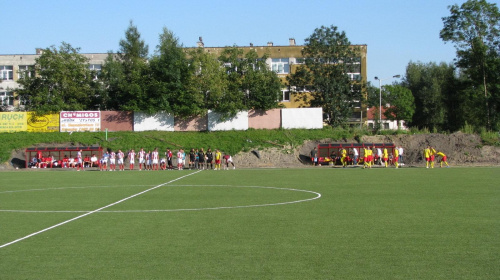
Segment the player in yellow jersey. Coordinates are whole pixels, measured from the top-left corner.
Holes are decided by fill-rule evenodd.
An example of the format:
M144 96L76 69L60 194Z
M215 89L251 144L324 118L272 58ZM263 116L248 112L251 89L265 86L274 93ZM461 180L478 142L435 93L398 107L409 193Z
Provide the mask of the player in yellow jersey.
M385 164L386 169L388 166L388 162L389 158L387 148L384 148L383 151L383 160Z
M367 167L370 168L371 168L373 159L373 151L369 148L365 150L365 151L367 155Z
M442 152L438 152L436 155L441 157L440 161L440 165L441 169L443 166L443 162L447 165L445 166L449 168L449 165L447 161L447 156Z
M363 148L363 169L366 168L367 164L367 149L365 148ZM361 152L361 149L360 150Z
M343 168L346 168L347 164L347 152L345 148L342 148L341 151L341 162L343 166Z
M428 147L424 149L424 155L426 162L426 168L429 168L430 162L430 148L428 145Z
M434 168L435 158L436 152L437 154L436 150L432 147L430 147L430 160L431 168Z
M217 149L216 148L215 157L215 166L214 170L220 170L221 166L222 155L220 151Z
M395 166L395 168L399 168L399 162L398 164L399 154L399 150L397 146L394 150L393 156L394 155L393 161Z

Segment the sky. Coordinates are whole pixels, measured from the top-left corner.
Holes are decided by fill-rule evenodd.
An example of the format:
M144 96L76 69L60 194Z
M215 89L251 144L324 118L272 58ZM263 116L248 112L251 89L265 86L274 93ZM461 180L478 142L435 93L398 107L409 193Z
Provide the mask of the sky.
M466 0L271 0L233 1L214 0L210 1L180 0L175 1L165 0L120 1L116 0L51 0L37 1L33 0L15 1L0 0L3 26L1 34L0 54L34 54L36 48L59 47L62 41L79 48L81 53L104 53L117 50L131 19L149 46L150 56L155 51L159 35L165 27L174 33L184 47L194 47L201 36L206 47L243 46L262 46L272 41L275 45L289 45L289 38L295 38L298 45L303 45L305 39L313 33L315 28L332 25L345 32L351 43L367 45L367 78L373 85L378 86L380 82L373 78L378 75L383 84L394 82L393 76L398 74L404 76L408 62L452 62L456 55L455 49L451 43L444 43L438 36L443 26L442 17L450 16L448 6L455 4L461 5Z

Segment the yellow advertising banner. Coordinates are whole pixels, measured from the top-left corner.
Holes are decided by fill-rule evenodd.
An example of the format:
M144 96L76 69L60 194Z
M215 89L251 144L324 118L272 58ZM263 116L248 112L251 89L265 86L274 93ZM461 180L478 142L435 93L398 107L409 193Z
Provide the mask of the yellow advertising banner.
M25 112L0 112L0 133L3 132L14 132L27 131L27 113Z
M27 117L27 131L30 132L59 132L60 126L60 121L59 114L49 114L32 118L33 114L33 112L28 112Z

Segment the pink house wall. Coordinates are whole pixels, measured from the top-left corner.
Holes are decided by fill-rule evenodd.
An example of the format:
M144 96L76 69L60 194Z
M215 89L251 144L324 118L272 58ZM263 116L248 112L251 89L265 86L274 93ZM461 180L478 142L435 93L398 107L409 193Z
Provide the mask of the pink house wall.
M119 111L101 111L101 132L108 128L108 131L133 131L133 122L134 124L133 112Z
M174 131L206 131L208 128L208 116L206 115L202 117L193 117L186 119L181 119L175 118L174 125Z
M281 109L272 109L267 111L259 110L250 110L248 113L248 127L255 129L279 129L281 126Z

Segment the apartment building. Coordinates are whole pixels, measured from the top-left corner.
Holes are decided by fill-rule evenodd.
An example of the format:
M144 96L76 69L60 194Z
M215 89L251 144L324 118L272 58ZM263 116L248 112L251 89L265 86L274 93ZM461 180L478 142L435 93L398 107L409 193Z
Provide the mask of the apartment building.
M0 106L11 112L13 110L19 105L19 101L15 99L15 91L20 85L16 82L22 77L35 75L34 70L34 66L37 58L42 54L43 50L37 48L35 54L24 54L4 55L0 55ZM96 53L94 54L81 54L90 59L89 60L89 68L92 70L100 71L101 68L108 54L106 53Z
M14 98L16 88L18 88L17 80L25 75L34 75L33 67L36 58L40 56L43 49L36 49L36 54L8 55L0 55L0 77L3 81L0 84L0 104L8 108L12 109L18 106ZM300 45L296 45L295 39L290 38L288 45L280 46L269 42L265 45L261 46L255 46L251 43L247 46L237 46L245 52L252 50L256 51L259 56L268 55L266 62L269 67L278 74L284 85L286 84L286 77L295 72L298 67L304 63L304 58L302 52L304 46ZM353 72L348 74L352 80L366 82L367 78L367 45L352 45L359 50L359 52ZM295 97L290 87L283 87L280 103L287 108L292 108L307 107L307 103ZM82 54L90 59L89 64L90 69L99 71L104 63L108 53L98 53L94 54ZM363 103L354 101L358 104L348 121L352 124L362 124L364 119L366 119L366 107L361 108ZM201 36L197 44L197 48L203 48L206 52L218 55L223 51L225 47L205 47ZM188 50L193 48L185 48Z

